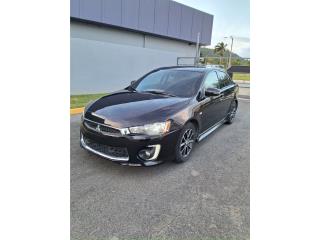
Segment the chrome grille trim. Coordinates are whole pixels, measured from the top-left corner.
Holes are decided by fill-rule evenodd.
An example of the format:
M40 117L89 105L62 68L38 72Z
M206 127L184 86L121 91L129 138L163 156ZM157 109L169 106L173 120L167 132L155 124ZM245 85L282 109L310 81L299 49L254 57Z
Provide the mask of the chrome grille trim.
M108 136L112 136L117 137L122 136L121 130L117 128L111 127L105 124L99 123L86 118L84 118L83 123L85 126L86 127L91 130L102 134ZM97 128L89 125L86 121L95 124L96 126L98 125L103 127L101 128L108 128L116 132L118 133L113 133L105 131L102 129L97 130Z

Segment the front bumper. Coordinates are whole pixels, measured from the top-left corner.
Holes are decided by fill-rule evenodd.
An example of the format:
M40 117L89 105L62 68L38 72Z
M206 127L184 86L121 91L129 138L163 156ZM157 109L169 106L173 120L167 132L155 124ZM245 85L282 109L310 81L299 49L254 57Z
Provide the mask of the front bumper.
M177 141L180 133L180 130L173 131L161 137L151 138L147 136L132 136L128 135L122 136L108 136L100 134L87 128L81 123L80 134L80 145L88 151L106 159L116 162L122 165L137 166L151 166L159 164L165 161L171 160L174 158ZM98 144L116 148L125 148L127 152L127 156L115 156L111 154L106 153L90 147L90 145L86 144L85 139L88 139L92 142L96 142ZM149 161L141 159L138 155L139 151L151 145L157 145L157 144L161 145L160 153L156 159Z

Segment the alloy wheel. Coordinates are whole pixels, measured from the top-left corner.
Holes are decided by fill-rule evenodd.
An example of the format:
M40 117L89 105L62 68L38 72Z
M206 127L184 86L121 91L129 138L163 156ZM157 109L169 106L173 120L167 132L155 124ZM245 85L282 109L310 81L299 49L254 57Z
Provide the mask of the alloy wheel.
M183 135L183 136L180 143L180 152L181 156L185 158L186 157L189 155L193 147L194 139L194 133L192 129L187 129Z

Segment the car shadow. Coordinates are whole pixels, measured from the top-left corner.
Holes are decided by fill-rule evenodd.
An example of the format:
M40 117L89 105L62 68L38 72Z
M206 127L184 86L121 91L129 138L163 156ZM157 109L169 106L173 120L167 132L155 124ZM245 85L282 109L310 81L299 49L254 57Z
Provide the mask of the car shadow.
M91 169L91 171L98 172L103 175L107 175L113 177L118 177L119 175L123 178L127 178L143 176L144 178L149 176L150 177L155 177L159 175L163 175L164 173L168 173L177 169L181 168L185 163L177 164L170 161L161 163L162 164L147 167L143 166L124 166L119 164L95 155L79 147L79 151L81 151L81 162L84 162L85 167Z

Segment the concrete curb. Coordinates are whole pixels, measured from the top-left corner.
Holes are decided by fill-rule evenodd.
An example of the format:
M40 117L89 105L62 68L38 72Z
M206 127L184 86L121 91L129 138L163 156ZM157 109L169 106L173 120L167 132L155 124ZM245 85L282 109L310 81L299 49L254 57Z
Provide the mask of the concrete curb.
M238 95L238 98L245 99L246 99L250 100L250 96L248 95Z
M70 114L73 115L82 113L84 109L84 107L80 108L78 108L70 109Z
M232 80L237 83L246 84L250 85L250 81L240 80Z

